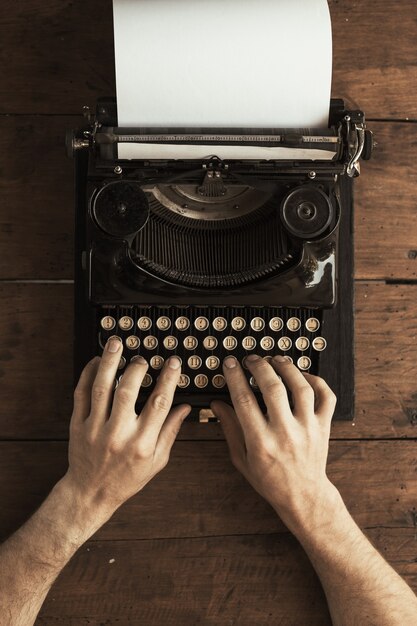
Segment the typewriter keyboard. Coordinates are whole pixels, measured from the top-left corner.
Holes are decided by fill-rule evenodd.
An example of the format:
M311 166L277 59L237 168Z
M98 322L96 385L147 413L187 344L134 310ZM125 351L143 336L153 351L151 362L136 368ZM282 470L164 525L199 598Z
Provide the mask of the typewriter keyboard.
M254 353L267 359L278 354L285 355L293 361L301 371L317 372L319 354L327 348L327 342L323 335L321 311L306 309L289 309L266 307L170 307L104 307L98 311L98 352L102 350L108 338L116 334L122 339L124 348L119 367L118 382L131 358L140 353L150 364L142 386L151 390L166 359L175 354L182 361L182 373L177 387L185 391L212 393L223 390L226 386L222 371L222 362L226 356L233 355L240 361L253 389L257 390L256 382L245 366L245 357Z

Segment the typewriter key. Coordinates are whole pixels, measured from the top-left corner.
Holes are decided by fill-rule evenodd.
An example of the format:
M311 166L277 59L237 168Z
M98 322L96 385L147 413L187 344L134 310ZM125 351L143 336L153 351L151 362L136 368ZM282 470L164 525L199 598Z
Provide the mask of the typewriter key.
M149 335L144 338L142 344L143 342L143 347L149 350L152 350L156 348L158 344L158 341L156 337Z
M164 347L168 350L173 350L177 348L178 342L177 338L174 336L166 336L163 341L163 343Z
M218 343L218 341L215 337L211 336L207 336L203 341L203 346L208 350L213 350L217 347Z
M127 348L132 350L136 350L139 346L140 345L140 341L138 337L133 335L127 338L125 343Z
M309 342L308 338L302 336L297 339L295 343L296 347L299 351L304 351L308 349L310 345L310 340Z
M260 342L261 347L266 351L272 350L274 346L275 343L272 337L266 336L262 338Z
M227 336L223 341L223 345L226 350L232 350L236 348L238 343L236 338L232 336Z
M106 316L101 319L101 326L104 330L108 330L109 331L115 328L116 323L115 319L111 316Z
M246 325L246 322L244 318L240 317L235 317L234 319L233 317L231 324L232 328L236 331L240 331L244 329Z
M299 369L304 371L309 369L311 366L311 362L310 358L306 356L303 356L299 358L297 362L297 365Z
M128 316L123 316L125 317L120 318L118 323L119 327L123 330L129 330L133 327L134 323L132 318Z
M259 389L259 388L254 377L252 376L251 375L249 382L252 388L253 387L255 389Z
M202 358L197 355L193 355L188 358L188 366L191 367L189 368L194 370L200 368L202 364Z
M92 202L92 213L97 224L103 231L112 236L120 238L135 234L145 226L149 216L149 203L145 192L143 191L138 183L130 181L114 181L104 185L95 195Z
M180 388L184 388L188 387L190 383L190 379L188 375L184 374L181 374L178 382L177 385Z
M313 347L316 351L324 351L327 346L327 341L322 337L316 337L313 341L312 343Z
M273 317L269 322L269 326L272 331L280 331L283 327L283 320L279 317Z
M316 318L309 318L306 322L305 324L306 328L309 332L316 332L320 327L320 323L318 319Z
M215 375L212 379L212 383L214 387L219 389L223 388L226 384L226 383L225 379L223 375L217 374L219 375Z
M227 326L227 322L225 318L221 317L217 317L213 320L212 324L215 329L216 330L220 332L225 330Z
M195 319L194 325L197 330L202 331L206 330L209 326L209 322L207 318L205 317L200 316Z
M151 385L153 381L152 377L150 374L146 373L142 381L141 386L146 388L150 386L152 386Z
M165 331L169 329L171 325L171 321L168 317L164 316L162 316L157 319L156 324L157 328L162 331Z
M299 330L301 326L301 322L299 318L295 317L292 317L288 319L287 324L287 328L291 331L295 332Z
M260 331L264 329L265 325L265 323L263 319L259 317L256 317L252 319L250 323L251 327L254 331Z
M126 360L125 357L121 356L118 366L119 371L120 370L124 368L126 364Z
M211 356L207 358L205 362L206 363L206 367L211 370L214 370L218 368L220 364L220 360L218 357L214 356Z
M292 340L288 337L282 337L278 340L277 344L279 349L283 351L287 351L291 349L292 345Z
M194 350L196 349L198 345L198 341L196 337L192 336L188 336L184 339L183 344L185 349L190 350Z
M152 326L152 321L149 317L143 316L138 319L137 324L138 328L143 331L148 331Z
M183 316L176 318L175 325L178 330L184 331L188 329L190 325L190 320L186 317L184 316Z
M242 340L242 347L246 350L252 350L256 347L256 343L257 343L254 337L248 336Z
M207 386L208 382L208 377L204 374L200 374L195 377L194 382L197 388L203 388Z
M150 365L153 369L157 370L161 369L164 363L164 359L160 356L158 355L154 355L156 356L152 356L150 360Z

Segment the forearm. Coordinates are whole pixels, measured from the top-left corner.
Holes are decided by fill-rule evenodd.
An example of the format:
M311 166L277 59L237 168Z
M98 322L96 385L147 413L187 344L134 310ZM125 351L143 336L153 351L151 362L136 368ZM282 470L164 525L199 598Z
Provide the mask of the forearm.
M414 626L417 622L417 598L407 584L391 567L365 537L348 512L338 491L334 490L329 495L327 503L319 509L313 509L311 516L292 529L305 549L322 583L327 599L334 626Z
M0 613L2 617L2 624L9 626L29 626L34 622L47 593L61 570L77 550L100 526L99 515L95 518L89 514L88 509L73 490L69 488L64 479L57 484L37 512L13 535L0 547L0 567L2 574L0 581Z

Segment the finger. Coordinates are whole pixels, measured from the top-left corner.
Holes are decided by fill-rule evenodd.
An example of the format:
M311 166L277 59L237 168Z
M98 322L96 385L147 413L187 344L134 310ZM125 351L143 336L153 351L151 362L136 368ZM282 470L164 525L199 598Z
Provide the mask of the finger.
M333 416L337 401L337 397L325 381L321 378L308 373L303 374L313 389L315 396L315 414L321 419L330 422Z
M241 425L246 442L264 432L266 425L266 420L247 381L246 377L238 361L233 357L229 356L224 360L223 369L226 381L234 408L238 419Z
M278 373L281 377L291 393L294 407L292 413L298 418L305 419L314 415L314 391L309 383L297 367L285 357L281 356L275 356L271 362Z
M156 446L155 455L157 459L161 461L164 466L167 463L171 449L183 422L189 414L192 408L190 405L180 405L173 408L169 413L160 431Z
M242 471L246 458L246 450L244 438L241 426L233 408L224 402L220 401L213 401L210 405L213 412L220 421L228 446L230 455L232 462L236 468Z
M181 362L177 357L173 356L167 360L162 370L155 387L144 407L139 418L139 426L141 431L148 433L151 438L156 442L163 424L171 408L174 396L181 371Z
M71 421L73 423L82 422L88 417L91 407L91 391L98 369L100 362L100 357L95 357L87 363L82 372L74 392L74 406Z
M91 419L98 422L106 420L109 416L114 383L122 351L122 340L118 337L114 336L109 338L105 346L101 359L97 374L92 388L91 401L91 410L90 415Z
M290 408L287 390L274 368L264 359L257 355L251 355L246 358L246 364L254 378L263 396L264 401L267 408L268 416L272 424L278 424L285 420L292 420L293 416Z
M141 384L148 368L148 364L142 356L134 356L131 360L115 392L113 402L110 419L115 425L129 418L136 419L137 415L135 409L135 405L137 401Z

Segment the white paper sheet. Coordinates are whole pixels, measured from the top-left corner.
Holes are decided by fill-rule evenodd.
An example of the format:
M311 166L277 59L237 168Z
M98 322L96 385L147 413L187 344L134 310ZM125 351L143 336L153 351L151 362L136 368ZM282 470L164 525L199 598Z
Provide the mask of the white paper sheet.
M327 127L330 100L332 65L332 44L330 14L326 0L114 0L114 26L118 122L120 127L281 128ZM127 158L134 144L119 145L119 158Z

